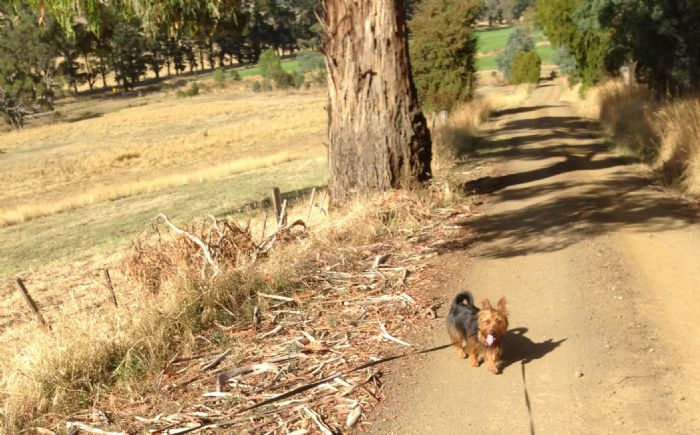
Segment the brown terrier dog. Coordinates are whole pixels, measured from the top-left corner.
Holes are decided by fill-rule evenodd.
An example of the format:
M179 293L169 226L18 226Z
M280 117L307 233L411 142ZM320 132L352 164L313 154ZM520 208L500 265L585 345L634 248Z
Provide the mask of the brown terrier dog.
M495 374L499 373L499 363L503 352L502 340L508 330L508 314L505 307L505 298L500 298L495 309L487 298L482 301L482 310L473 305L473 298L470 292L465 291L460 293L455 297L447 317L447 329L453 343L457 348L458 354L461 358L469 357L470 364L474 367L479 367L479 358L483 355L487 368ZM466 341L466 353L464 347Z

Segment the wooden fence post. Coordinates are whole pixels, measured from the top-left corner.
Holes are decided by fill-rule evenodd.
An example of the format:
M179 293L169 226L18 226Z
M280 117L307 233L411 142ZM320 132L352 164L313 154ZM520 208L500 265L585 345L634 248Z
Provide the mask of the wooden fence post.
M312 189L309 206L307 214L306 224L308 225L309 223L310 218L315 197L316 189L314 186Z
M325 190L321 200L320 201L319 206L320 212L321 212L325 215L327 214L325 210L324 211L324 206L328 191L329 190Z
M103 271L103 276L105 285L107 288L110 294L111 300L116 309L117 307L118 309L118 305L115 293L113 287L109 272L107 268L106 267Z
M287 200L285 199L282 204L281 215L280 213L278 224L278 228L282 227L286 225L286 212Z
M38 307L35 302L30 295L21 278L17 277L16 280L16 287L20 292L23 296L25 300L41 325L48 330L52 330L50 326L43 317Z
M275 221L278 223L278 227L284 223L280 219L282 215L282 199L280 189L274 186L272 194L272 202L274 210Z

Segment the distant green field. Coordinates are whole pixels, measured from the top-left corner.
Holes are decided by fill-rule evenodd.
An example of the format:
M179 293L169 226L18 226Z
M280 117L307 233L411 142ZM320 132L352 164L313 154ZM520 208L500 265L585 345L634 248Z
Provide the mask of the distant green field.
M507 28L488 30L480 30L475 32L478 38L477 48L479 52L486 52L496 50L501 50L505 48L508 36L513 32L514 28Z
M283 60L281 64L283 69L288 72L294 71L294 70L298 69L298 61L295 59L291 59L287 60ZM258 66L247 68L239 71L240 76L244 77L256 75L260 75L260 70Z
M505 28L489 30L480 30L475 32L478 38L477 48L479 53L490 52L499 52L505 49L508 37L514 30L513 26L509 28ZM476 63L477 69L481 70L496 69L495 53L494 55L477 59ZM536 49L544 64L551 63L553 52L552 46L541 46ZM540 31L533 35L536 43L547 40Z
M496 63L495 56L490 56L492 57L486 57L477 59L476 62L476 66L478 70L484 70L497 69L497 65Z

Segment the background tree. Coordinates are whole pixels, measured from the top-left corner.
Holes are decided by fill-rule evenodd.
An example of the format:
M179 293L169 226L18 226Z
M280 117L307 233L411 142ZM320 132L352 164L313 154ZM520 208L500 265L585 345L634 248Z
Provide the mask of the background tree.
M158 79L160 76L160 72L165 64L167 55L167 43L166 32L160 31L154 34L146 36L144 45L148 53L145 57L145 62Z
M59 30L55 32L55 36L52 37L58 53L57 53L62 59L58 65L58 71L72 88L77 95L78 92L78 84L82 84L85 80L85 78L81 71L83 66L78 62L80 54L75 39L66 37L64 33Z
M93 89L95 83L99 72L95 67L95 53L97 46L97 36L82 24L75 24L73 27L75 46L83 61L83 69L82 76L84 80L89 86L90 89Z
M520 19L528 8L534 7L537 1L538 0L513 0L511 5L512 10L511 14L513 19Z
M56 29L55 21L48 19L44 27L38 26L38 16L23 8L21 15L9 16L0 8L0 110L5 120L15 128L22 128L25 116L38 110L42 107L51 107L56 73L56 61L58 54L55 41L51 35Z
M692 0L607 0L598 8L601 24L610 31L610 62L614 67L630 60L635 63L638 78L659 94L677 95L690 93L700 89L700 10L700 2Z
M111 59L112 67L114 71L116 80L122 85L125 90L132 89L146 71L145 40L139 19L134 18L125 18L115 28L112 40Z
M576 61L576 74L586 86L592 85L615 70L616 65L610 62L608 55L610 50L609 31L601 26L598 17L606 0L538 0L536 7L538 20L543 28L544 32L555 47L565 47Z
M450 110L457 102L471 100L476 82L476 74L475 57L477 40L471 28L475 20L480 5L480 1L448 0L425 0L418 5L409 25L412 34L411 45L413 74L422 108L432 110Z

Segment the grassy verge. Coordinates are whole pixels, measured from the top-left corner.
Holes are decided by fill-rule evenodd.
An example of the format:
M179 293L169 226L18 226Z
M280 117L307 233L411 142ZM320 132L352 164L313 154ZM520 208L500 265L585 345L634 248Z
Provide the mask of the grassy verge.
M95 203L68 212L56 214L0 229L0 256L4 259L0 266L0 276L6 276L51 262L68 261L78 256L87 256L122 248L148 227L150 220L159 213L164 213L177 222L187 221L196 216L207 213L219 216L232 213L248 204L257 203L267 196L273 187L279 187L284 192L301 191L326 184L324 158L316 157L296 160L221 178L194 182L176 187L113 201Z
M588 91L587 98L579 103L583 113L599 120L612 137L612 142L617 151L624 155L633 156L650 166L660 181L680 191L694 195L700 195L700 99L696 98L669 100L659 100L643 87L627 88L620 80L611 80Z
M446 175L455 164L467 157L472 155L476 148L479 138L482 134L482 125L489 117L492 111L518 106L528 96L531 88L528 84L494 88L490 94L478 96L471 101L463 104L454 109L446 121L437 123L436 128L432 131L433 137L433 170L442 176Z
M337 211L337 217L319 224L310 233L281 238L266 259L222 270L215 276L200 277L199 270L201 262L194 257L182 258L180 249L168 251L179 261L179 273L163 284L157 294L144 293L139 297L144 301L138 307L116 313L92 312L72 317L55 328L53 334L39 334L21 350L17 348L17 357L2 369L5 402L3 422L6 433L14 433L36 427L61 427L66 416L90 407L103 397L142 398L160 394L158 383L164 366L178 355L190 355L202 350L202 344L224 339L219 325L227 326L250 321L257 293L288 295L294 290L305 289L304 280L331 265L341 272L355 267L364 257L362 245L387 243L392 236L401 240L414 229L430 224L431 210L438 210L456 199L451 189L382 195L369 201L358 201L346 209ZM306 207L291 210L290 218L303 213Z

